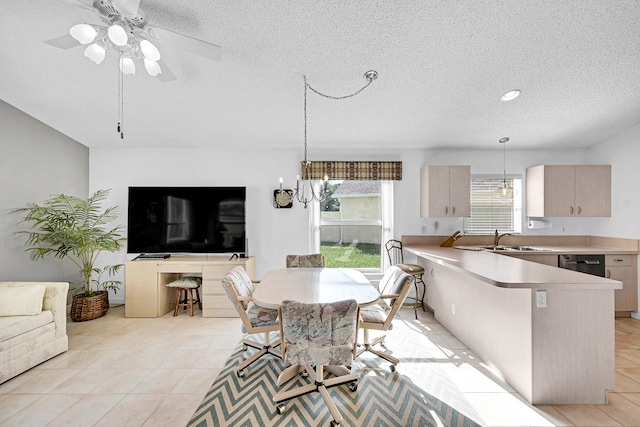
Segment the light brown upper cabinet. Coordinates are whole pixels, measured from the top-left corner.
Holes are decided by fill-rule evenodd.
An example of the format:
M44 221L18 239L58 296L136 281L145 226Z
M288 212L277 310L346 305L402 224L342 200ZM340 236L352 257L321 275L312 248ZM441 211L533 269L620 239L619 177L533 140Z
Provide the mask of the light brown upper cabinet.
M426 166L421 169L420 192L421 190L421 217L466 217L470 216L470 166Z
M611 217L611 165L542 165L526 169L527 217Z

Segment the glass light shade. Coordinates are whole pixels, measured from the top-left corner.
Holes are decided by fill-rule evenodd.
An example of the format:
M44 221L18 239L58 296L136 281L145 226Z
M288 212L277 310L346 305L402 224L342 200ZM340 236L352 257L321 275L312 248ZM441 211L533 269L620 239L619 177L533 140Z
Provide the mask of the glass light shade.
M110 40L117 46L121 46L121 47L126 45L128 40L127 34L125 30L121 25L117 24L113 24L113 25L109 27L107 33Z
M70 35L79 42L84 45L88 44L94 41L97 35L97 31L91 26L87 24L78 24L71 27L70 31Z
M105 58L106 52L104 48L96 43L93 43L86 48L84 52L84 56L88 58L96 64L100 64Z
M156 62L146 58L144 58L144 62L145 68L149 75L154 76L154 77L161 73L161 69L160 65Z
M161 57L158 49L154 44L147 40L141 40L140 43L140 47L145 58L154 61L159 61Z
M510 195L510 189L507 183L505 182L503 182L501 189L501 195L504 197L506 197Z
M119 66L122 73L126 75L131 74L131 75L135 75L135 64L132 58L125 57L120 59L120 61Z

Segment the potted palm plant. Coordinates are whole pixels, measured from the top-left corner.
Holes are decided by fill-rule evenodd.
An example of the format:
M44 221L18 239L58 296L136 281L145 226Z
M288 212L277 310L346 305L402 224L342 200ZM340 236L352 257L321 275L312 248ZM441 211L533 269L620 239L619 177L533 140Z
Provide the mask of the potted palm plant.
M121 268L123 264L109 265L101 267L95 265L100 252L115 252L122 248L126 240L121 234L123 225L109 226L117 217L117 207L101 208L100 204L109 195L109 190L98 190L87 199L61 194L52 196L42 203L32 203L25 207L13 209L13 213L24 215L20 223L31 223L31 230L16 232L27 237L26 246L33 260L40 260L47 256L71 260L79 269L81 282L71 287L74 291L70 316L73 321L82 321L94 319L103 316L109 308L108 295L109 290L117 291L122 283L112 278ZM102 279L106 274L107 280Z

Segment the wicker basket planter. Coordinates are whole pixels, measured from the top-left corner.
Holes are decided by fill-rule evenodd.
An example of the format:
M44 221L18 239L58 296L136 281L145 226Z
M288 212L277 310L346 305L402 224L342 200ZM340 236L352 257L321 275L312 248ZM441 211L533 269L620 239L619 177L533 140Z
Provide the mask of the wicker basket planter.
M76 322L92 320L105 315L109 308L108 291L99 291L96 295L88 297L77 295L73 297L70 314L71 319Z

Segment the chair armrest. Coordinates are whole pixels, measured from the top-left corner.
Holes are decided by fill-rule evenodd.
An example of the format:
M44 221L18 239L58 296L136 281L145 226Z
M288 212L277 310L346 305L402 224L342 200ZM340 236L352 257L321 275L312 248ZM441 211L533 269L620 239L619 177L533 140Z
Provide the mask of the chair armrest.
M387 295L380 295L379 299L396 298L397 298L401 295L397 294L389 294Z
M238 301L243 301L252 302L252 297L250 296L239 296L237 297Z

